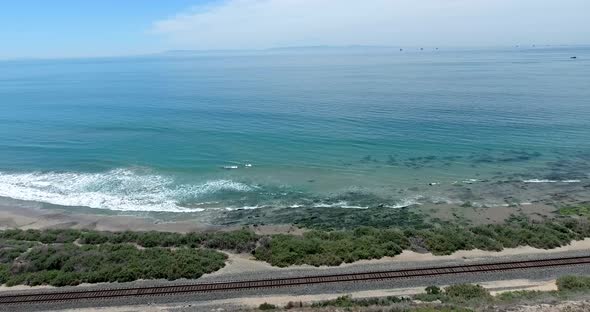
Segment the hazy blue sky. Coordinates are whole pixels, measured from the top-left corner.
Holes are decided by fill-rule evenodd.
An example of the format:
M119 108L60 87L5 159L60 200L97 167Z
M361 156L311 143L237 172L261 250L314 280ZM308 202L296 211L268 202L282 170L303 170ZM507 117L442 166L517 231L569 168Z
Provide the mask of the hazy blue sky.
M70 0L0 0L0 58L117 55L148 53L172 49L216 49L265 48L283 46L360 44L365 45L421 46L485 46L523 44L590 44L590 0L318 0L102 0L92 1Z

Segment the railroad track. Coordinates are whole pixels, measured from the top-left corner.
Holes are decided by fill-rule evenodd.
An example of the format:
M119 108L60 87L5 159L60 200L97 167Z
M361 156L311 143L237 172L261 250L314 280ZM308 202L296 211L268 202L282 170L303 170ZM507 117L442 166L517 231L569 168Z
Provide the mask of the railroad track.
M315 284L360 281L395 279L416 277L501 271L548 267L568 266L584 264L590 264L590 255L589 256L575 257L535 260L464 265L384 271L343 274L322 275L291 278L284 278L257 280L195 284L163 286L79 291L32 293L0 296L0 305L35 303L43 303L61 301L69 301L85 299L102 299L111 298L166 295L189 293L198 293L261 288L268 288Z

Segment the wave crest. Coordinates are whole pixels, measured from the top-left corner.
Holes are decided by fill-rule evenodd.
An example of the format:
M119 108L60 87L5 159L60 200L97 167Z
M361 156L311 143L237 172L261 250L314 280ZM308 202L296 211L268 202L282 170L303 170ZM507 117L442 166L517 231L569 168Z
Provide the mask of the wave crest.
M35 201L66 206L80 206L94 208L124 211L151 211L184 212L200 211L204 209L184 207L178 203L188 199L196 199L211 194L224 191L243 192L252 191L255 187L229 180L218 180L210 181L200 184L177 184L172 178L154 174L145 174L129 169L117 169L102 173L62 173L54 172L10 173L0 172L0 196L23 200Z

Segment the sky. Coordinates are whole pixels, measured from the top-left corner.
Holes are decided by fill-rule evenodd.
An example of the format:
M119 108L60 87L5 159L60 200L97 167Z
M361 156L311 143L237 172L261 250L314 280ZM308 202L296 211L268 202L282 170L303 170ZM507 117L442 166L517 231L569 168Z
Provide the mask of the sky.
M332 46L348 45L409 46L447 46L451 47L510 46L518 44L590 44L590 0L316 0L108 0L92 1L70 0L0 0L0 58L40 58L127 55L154 53L169 50L263 49L281 47L327 45Z

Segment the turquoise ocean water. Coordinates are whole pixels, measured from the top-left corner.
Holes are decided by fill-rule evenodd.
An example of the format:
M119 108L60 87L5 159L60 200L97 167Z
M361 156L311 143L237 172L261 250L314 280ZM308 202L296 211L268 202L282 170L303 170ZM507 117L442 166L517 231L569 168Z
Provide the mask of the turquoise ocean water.
M0 196L61 205L132 211L196 211L214 209L315 206L366 207L377 205L397 207L428 202L458 203L472 199L465 194L466 185L498 185L507 181L516 183L585 186L590 174L590 48L546 48L473 50L447 50L403 51L389 49L308 51L274 51L208 54L175 53L139 57L54 60L20 60L0 62ZM483 203L503 204L507 197L518 197L518 192L482 191L476 199ZM528 193L521 201L535 200L535 194Z

